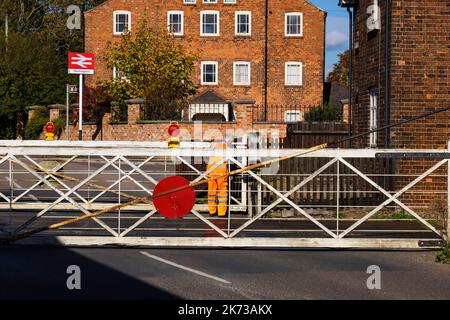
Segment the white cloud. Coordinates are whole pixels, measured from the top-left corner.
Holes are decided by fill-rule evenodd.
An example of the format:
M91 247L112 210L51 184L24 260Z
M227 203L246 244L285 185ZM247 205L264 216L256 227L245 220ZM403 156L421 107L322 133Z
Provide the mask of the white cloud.
M327 28L326 43L326 66L325 70L327 76L332 69L333 69L333 65L339 60L338 54L348 49L348 37L349 29L348 16L345 15L341 16L328 16L326 23Z
M327 35L327 49L336 49L344 46L347 45L348 41L348 36L346 33L339 31L334 31L336 30L329 32Z
M327 20L327 37L326 41L327 49L330 50L345 49L348 44L348 18L344 17L329 17Z

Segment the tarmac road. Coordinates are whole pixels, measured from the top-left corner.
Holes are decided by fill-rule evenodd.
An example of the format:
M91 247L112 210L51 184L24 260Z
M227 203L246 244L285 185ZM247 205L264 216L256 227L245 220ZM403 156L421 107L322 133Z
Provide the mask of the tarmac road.
M66 248L16 245L11 247L0 248L0 299L201 299L205 300L212 299L450 299L450 266L434 263L435 253L430 251L407 252L389 251L282 250L222 250L176 249ZM66 272L69 265L78 265L81 271L81 290L67 290L66 281L69 276ZM368 290L366 283L368 277L367 268L375 264L381 268L381 290Z

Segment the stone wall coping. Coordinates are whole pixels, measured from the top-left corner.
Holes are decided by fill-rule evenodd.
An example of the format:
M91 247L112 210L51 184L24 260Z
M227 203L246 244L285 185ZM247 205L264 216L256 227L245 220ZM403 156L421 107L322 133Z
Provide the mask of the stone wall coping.
M65 109L66 107L65 105L61 104L52 104L47 106L49 107L47 108L52 109Z
M130 124L126 121L109 121L108 124L111 125L128 125Z
M123 101L128 105L139 104L141 105L145 103L145 100L140 98L136 98L138 99L130 99ZM111 104L111 106L119 105L121 103L117 101L112 101Z
M136 104L144 104L145 102L145 100L141 98L136 98L138 99L133 99L125 100L125 103L129 105Z
M30 110L36 110L40 108L44 107L46 106L30 106L25 109L27 110L29 111Z
M239 99L237 100L232 101L230 100L225 101L229 103L240 104L249 104L253 105L257 102L253 99ZM141 98L136 98L138 99L129 99L124 101L127 105L139 104L141 105L145 103L145 100ZM120 103L116 101L112 101L111 104L112 105L116 105Z

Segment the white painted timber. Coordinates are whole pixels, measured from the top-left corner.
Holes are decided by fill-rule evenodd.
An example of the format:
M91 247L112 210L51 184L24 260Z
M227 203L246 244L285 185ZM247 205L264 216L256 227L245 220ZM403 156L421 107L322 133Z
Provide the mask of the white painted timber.
M59 236L55 238L61 245L68 246L96 246L115 245L145 247L205 247L228 248L353 248L376 249L419 249L434 248L437 246L422 246L419 244L422 239L378 239L356 238L337 239L327 238L227 238L210 238L178 237L89 237L63 236Z
M43 155L48 156L51 148L51 155L56 156L149 156L155 155L160 156L189 157L200 156L207 157L215 155L219 156L223 155L223 151L215 151L211 149L209 143L201 143L181 142L181 148L168 149L166 142L137 142L115 141L85 141L81 142L75 141L10 141L0 141L0 154L27 155ZM324 149L300 156L303 157L314 157L333 158L337 157L346 158L374 158L377 153L448 153L446 149L435 150L407 149L403 150L381 149ZM262 157L273 158L298 153L303 149L229 149L225 152L228 157Z

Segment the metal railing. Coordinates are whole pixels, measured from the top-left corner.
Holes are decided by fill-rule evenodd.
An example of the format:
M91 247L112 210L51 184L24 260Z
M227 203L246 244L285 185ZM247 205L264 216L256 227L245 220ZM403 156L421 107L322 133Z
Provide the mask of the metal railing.
M197 199L191 214L180 220L168 220L161 217L151 203L136 205L46 233L65 244L96 244L206 246L253 247L318 247L403 248L435 247L441 244L448 231L448 176L449 152L445 150L418 150L330 149L308 154L304 158L319 158L323 160L320 167L283 173L278 165L232 177L229 184L229 215L224 218L209 217L206 201L208 189L206 185L196 189ZM211 155L222 155L231 170L256 162L289 154L294 150L272 149L229 149L226 154L212 150L208 144L183 143L180 149L167 149L165 143L103 142L23 142L9 141L0 143L0 228L11 235L130 201L134 197L152 195L155 185L166 176L180 175L191 181L198 181L208 176L206 161ZM377 160L381 155L398 155L405 163L399 163L395 172L364 172L360 159ZM364 194L378 194L379 203L350 203L343 201L351 193L355 199ZM431 153L441 157L436 160L410 160L408 154ZM344 183L348 180L360 180L365 183ZM382 184L388 176L391 184ZM288 175L290 180L279 179ZM418 171L419 163L423 170Z
M280 123L278 124L293 123L300 122L305 120L305 115L312 107L296 105L292 106L286 105L255 105L252 110L253 110L252 118L254 123Z
M178 108L169 108L156 112L151 106L141 105L140 108L140 118L141 122L150 121L180 121L189 122L193 121L214 122L230 122L235 121L235 117L232 105L229 103L197 103Z

